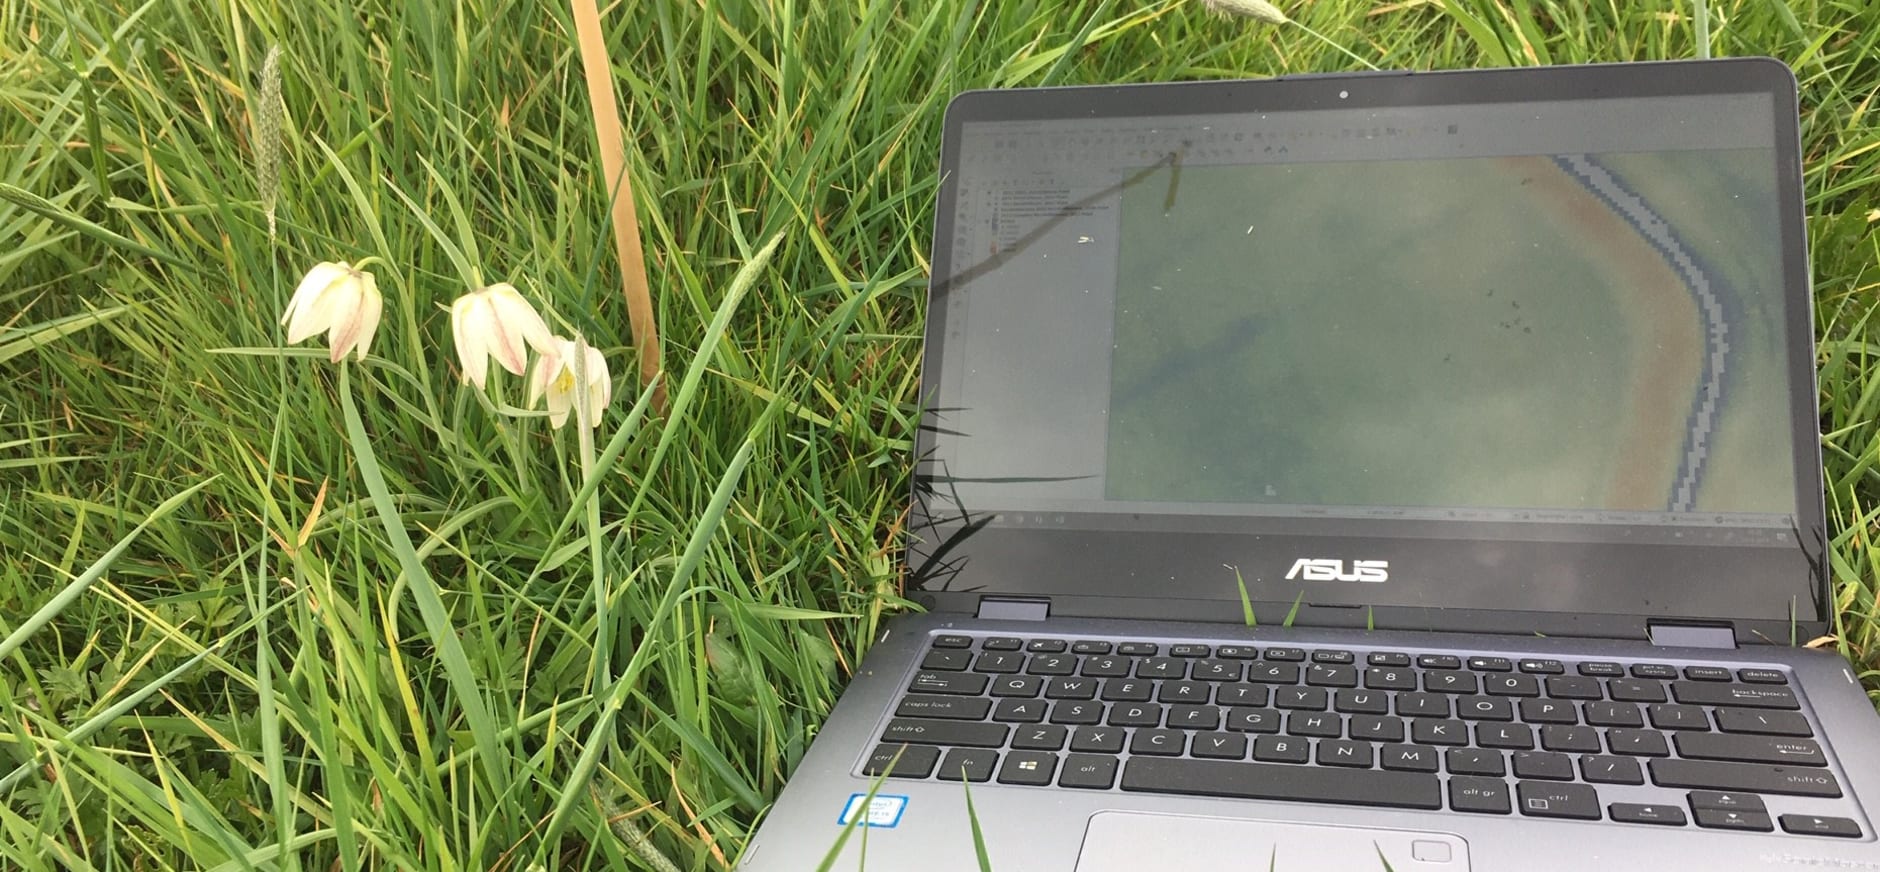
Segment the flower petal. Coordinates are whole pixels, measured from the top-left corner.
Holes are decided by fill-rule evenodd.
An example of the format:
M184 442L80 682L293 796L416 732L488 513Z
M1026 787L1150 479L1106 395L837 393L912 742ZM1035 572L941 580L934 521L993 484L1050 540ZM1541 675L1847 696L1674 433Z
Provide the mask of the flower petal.
M499 283L487 289L493 304L504 323L510 331L521 336L524 341L540 354L554 347L555 338L542 318L524 296L508 283Z
M572 407L570 391L561 391L549 390L547 397L548 410L551 423L554 428L559 429L565 425Z
M483 384L485 361L474 339L469 325L477 305L477 298L470 293L453 300L451 312L452 336L460 367L460 376L464 383L474 383L480 388Z
M280 322L285 327L296 313L309 306L314 299L337 279L347 274L349 268L346 263L320 262L309 270L300 282L285 309ZM297 339L289 341L301 341Z
M363 293L359 332L356 341L356 353L355 360L363 360L369 351L382 317L383 299L376 287L375 277L369 273L364 273L362 278L363 282Z
M527 406L532 407L542 398L560 365L557 356L551 353L545 353L537 358L532 372L528 389Z

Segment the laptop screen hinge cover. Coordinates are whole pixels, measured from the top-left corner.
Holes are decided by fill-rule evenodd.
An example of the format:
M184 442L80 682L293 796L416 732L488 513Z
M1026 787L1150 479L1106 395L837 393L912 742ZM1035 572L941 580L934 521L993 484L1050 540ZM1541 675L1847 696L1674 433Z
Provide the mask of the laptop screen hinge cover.
M976 616L982 619L1035 621L1045 620L1049 614L1049 601L1042 599L1025 599L985 596L980 599Z
M1669 647L1688 647L1722 649L1734 649L1738 647L1733 627L1727 624L1690 624L1653 622L1648 624L1648 638L1653 645Z

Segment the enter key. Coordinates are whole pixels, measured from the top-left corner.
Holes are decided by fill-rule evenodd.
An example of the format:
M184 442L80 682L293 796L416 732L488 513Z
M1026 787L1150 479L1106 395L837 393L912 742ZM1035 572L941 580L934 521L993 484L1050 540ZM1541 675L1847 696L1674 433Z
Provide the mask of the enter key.
M1680 756L1692 759L1716 760L1826 767L1827 761L1819 745L1812 739L1786 738L1708 733L1700 734L1678 733L1673 738Z

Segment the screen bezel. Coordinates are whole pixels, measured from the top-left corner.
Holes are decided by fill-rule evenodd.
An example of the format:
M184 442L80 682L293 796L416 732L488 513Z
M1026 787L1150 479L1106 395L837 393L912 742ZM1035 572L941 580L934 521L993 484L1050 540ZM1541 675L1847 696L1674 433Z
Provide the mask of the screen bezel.
M1797 505L1794 553L1768 548L1588 541L1583 525L1562 525L1531 542L1510 544L1506 525L1374 521L1352 526L1366 535L1295 535L1293 531L1214 533L1024 529L957 516L929 459L941 413L927 403L915 442L916 468L905 552L909 595L929 608L971 611L981 595L1049 597L1052 614L1244 621L1239 596L1174 600L1145 589L1090 594L1088 579L1101 576L1117 589L1153 574L1207 571L1230 551L1246 581L1279 575L1295 555L1325 552L1326 556L1405 555L1408 565L1443 566L1491 544L1503 566L1531 561L1535 570L1559 560L1628 578L1671 568L1712 588L1748 595L1772 573L1807 572L1810 602L1790 602L1791 615L1653 614L1636 611L1487 609L1407 605L1355 606L1350 585L1308 590L1296 585L1252 584L1247 604L1264 623L1290 616L1294 625L1506 632L1641 638L1649 622L1687 619L1731 625L1742 642L1787 642L1825 632L1830 605L1813 346L1813 317L1804 218L1795 78L1787 66L1768 58L1418 73L1336 74L1254 80L975 91L956 96L946 111L923 357L922 398L930 398L945 350L943 322L951 255L962 125L976 122L1281 112L1691 95L1761 93L1771 97L1779 174L1780 235ZM972 537L975 567L959 567L953 542Z

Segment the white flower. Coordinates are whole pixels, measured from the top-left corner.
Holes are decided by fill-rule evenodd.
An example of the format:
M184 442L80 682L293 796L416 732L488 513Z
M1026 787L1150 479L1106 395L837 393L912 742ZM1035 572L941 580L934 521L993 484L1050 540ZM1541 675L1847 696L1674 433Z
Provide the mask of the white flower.
M551 423L556 429L565 425L571 411L579 404L586 410L586 422L591 428L598 425L601 413L611 399L611 381L605 359L599 350L586 345L584 341L552 337L552 350L541 353L536 362L530 382L528 403L532 406L545 394ZM586 383L581 385L576 370L576 361L581 361Z
M280 323L287 327L287 342L297 343L320 333L329 333L331 361L337 363L349 352L356 352L356 359L362 360L367 354L381 319L383 301L373 275L342 261L317 263L303 278L289 302Z
M542 354L552 352L554 339L542 318L524 297L509 283L499 283L458 298L451 306L452 332L464 380L481 389L486 385L487 363L492 358L513 375L522 376L525 370L527 348L532 347Z

